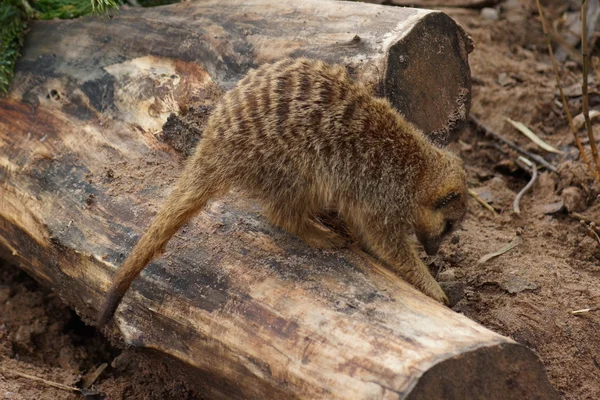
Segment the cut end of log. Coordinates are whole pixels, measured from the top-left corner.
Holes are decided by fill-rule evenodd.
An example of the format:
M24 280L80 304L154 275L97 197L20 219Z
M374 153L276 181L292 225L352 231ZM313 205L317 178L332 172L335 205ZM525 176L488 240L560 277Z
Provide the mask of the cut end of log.
M442 399L448 400L469 399L502 400L548 400L559 399L558 395L546 376L545 369L535 354L527 348L518 344L502 343L497 345L479 348L470 352L464 353L439 363L427 371L419 380L417 384L406 398L408 400L419 400Z
M471 39L450 17L442 13L432 13L422 18L413 29L410 35L392 45L389 50L384 81L384 93L391 103L406 116L408 120L416 125L427 134L432 141L438 145L443 146L454 140L459 131L463 127L469 112L471 99L471 76L467 58L473 47ZM414 101L415 98L422 98L420 103Z

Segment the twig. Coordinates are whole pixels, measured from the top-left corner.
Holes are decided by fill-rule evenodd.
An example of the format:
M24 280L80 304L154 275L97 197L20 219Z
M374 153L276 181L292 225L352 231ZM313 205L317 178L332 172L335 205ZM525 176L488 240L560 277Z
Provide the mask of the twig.
M469 188L468 191L469 195L470 195L485 208L489 210L495 216L497 216L497 213L494 208L477 194L476 192Z
M519 234L512 242L498 250L494 252L489 253L483 256L478 262L478 264L482 264L488 261L493 258L501 255L509 251L515 247L522 243L523 239Z
M21 372L14 370L7 371L6 369L2 368L0 371L7 374L12 374L34 381L43 383L49 386L64 390L76 392L80 392L82 391L78 388L51 381Z
M550 38L548 31L545 17L539 0L536 0L536 2L541 21L542 27L546 40L548 50L552 63L556 81L556 84L560 93L564 111L568 120L569 126L583 161L587 164L593 176L598 178L598 175L595 171L588 157L587 156L575 129L572 116L560 81L560 77L557 63L553 51Z
M520 209L519 204L521 199L526 192L532 187L536 180L538 174L536 165L527 159L520 156L518 160L517 158L517 163L524 169L528 171L531 175L531 179L526 185L516 196L513 202L513 209L516 214L520 214ZM529 164L529 169L524 165L520 164Z
M597 229L597 225L593 222L586 223L585 221L581 220L580 222L582 226L586 228L588 236L589 236L593 239L595 239L598 243L600 246L600 237L596 231Z
M596 177L600 177L600 159L598 153L597 145L593 133L591 123L589 116L589 105L588 82L589 61L587 37L587 10L588 0L582 0L581 16L582 26L581 37L582 43L583 73L582 91L583 99L582 107L585 120L593 158L597 169Z
M547 161L542 157L532 153L524 149L513 142L505 138L485 125L477 118L472 115L471 114L470 118L473 123L487 134L500 141L519 153L524 156L536 162L542 166L555 173L558 175L560 175L555 167Z

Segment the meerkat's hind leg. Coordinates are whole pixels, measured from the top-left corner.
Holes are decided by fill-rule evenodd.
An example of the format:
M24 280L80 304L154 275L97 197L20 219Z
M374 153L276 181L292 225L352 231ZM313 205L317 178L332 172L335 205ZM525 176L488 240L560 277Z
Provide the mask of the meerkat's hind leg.
M288 204L289 205L276 204L267 207L267 217L272 224L280 227L299 238L312 247L324 249L325 248L337 248L346 246L346 240L341 236L324 225L309 211L304 208Z

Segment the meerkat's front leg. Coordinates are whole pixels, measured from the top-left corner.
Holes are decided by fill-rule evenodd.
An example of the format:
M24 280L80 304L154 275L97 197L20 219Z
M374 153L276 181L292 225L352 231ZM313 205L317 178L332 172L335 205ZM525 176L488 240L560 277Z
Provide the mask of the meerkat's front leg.
M444 304L449 304L448 298L438 283L430 273L428 268L420 258L417 253L415 247L410 243L406 237L398 237L394 235L388 235L379 234L366 236L367 245L380 259L388 264L391 269L412 285L428 296ZM395 230L397 235L400 230Z
M406 243L401 249L401 253L397 257L397 261L388 261L391 267L395 270L410 283L426 294L434 299L447 305L449 304L449 300L447 296L430 272L428 267L421 259L417 253L413 244Z

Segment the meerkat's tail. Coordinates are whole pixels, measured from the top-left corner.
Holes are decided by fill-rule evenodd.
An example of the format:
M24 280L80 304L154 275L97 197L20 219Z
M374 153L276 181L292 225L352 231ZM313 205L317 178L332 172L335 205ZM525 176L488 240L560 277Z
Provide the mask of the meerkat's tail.
M146 232L139 241L115 276L101 308L97 322L97 327L101 328L112 318L121 300L132 283L151 260L161 252L175 233L200 210L205 206L208 201L224 188L218 188L215 177L195 167L186 169L183 175L178 181L174 190ZM192 160L194 165L196 160Z

